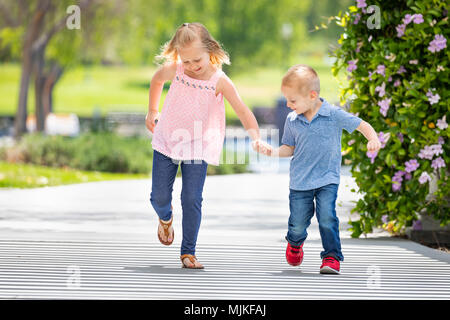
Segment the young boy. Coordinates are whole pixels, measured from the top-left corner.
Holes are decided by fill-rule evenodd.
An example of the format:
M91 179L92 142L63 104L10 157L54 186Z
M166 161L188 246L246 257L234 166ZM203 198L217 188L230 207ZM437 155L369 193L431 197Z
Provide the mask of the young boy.
M282 80L281 90L287 101L287 106L293 110L287 117L282 138L282 144L278 149L274 149L266 144L260 144L255 148L260 152L269 156L280 157L293 157L290 164L290 193L289 197L290 215L288 223L286 259L290 265L297 266L301 264L303 257L303 244L307 236L307 229L315 211L317 216L323 249L321 253L322 262L320 273L338 274L340 270L340 262L344 259L341 249L339 233L339 221L336 215L335 207L340 177L341 155L341 142L342 128L351 133L356 129L362 133L368 141L367 150L374 153L380 149L381 144L375 131L370 124L351 114L330 104L319 96L320 90L320 82L317 73L310 67L306 65L297 65L290 68Z

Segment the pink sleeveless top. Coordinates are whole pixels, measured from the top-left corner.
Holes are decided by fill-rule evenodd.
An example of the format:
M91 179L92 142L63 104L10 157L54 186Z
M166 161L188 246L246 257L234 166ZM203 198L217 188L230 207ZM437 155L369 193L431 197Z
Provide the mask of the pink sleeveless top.
M160 118L155 128L152 143L153 149L175 160L203 160L209 164L218 165L223 145L225 133L225 107L222 93L215 95L216 85L223 71L218 69L209 80L196 80L184 74L184 66L179 63L164 103Z

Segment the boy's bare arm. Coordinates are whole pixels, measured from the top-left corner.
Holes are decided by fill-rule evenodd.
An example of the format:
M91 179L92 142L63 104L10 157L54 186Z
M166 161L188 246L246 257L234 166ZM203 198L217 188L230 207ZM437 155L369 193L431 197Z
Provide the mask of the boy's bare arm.
M376 152L381 148L381 144L378 138L378 136L376 132L370 124L365 121L361 121L360 125L357 128L358 131L361 132L368 141L367 148L369 152Z
M289 157L293 155L295 147L294 146L282 145L279 148L272 150L270 156L275 157Z

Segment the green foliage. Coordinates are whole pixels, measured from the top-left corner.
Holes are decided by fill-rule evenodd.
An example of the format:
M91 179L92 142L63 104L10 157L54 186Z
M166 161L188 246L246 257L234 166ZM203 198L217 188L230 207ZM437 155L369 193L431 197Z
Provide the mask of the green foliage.
M24 136L19 143L10 150L8 154L15 154L17 158L23 162L52 167L68 167L85 170L105 172L130 173L149 173L151 169L152 150L149 140L144 138L123 138L111 133L87 133L75 138L56 136L47 136L40 134L29 134Z
M58 168L72 168L81 170L119 173L146 174L151 173L153 153L150 139L143 137L121 137L113 133L105 132L86 133L74 138L59 136L48 136L41 134L25 134L20 141L12 147L6 148L0 148L0 160L12 162L19 162ZM230 174L247 172L248 158L244 164L222 164L218 166L208 166L208 175Z
M352 211L360 214L360 221L351 221L354 238L371 231L375 226L383 226L394 233L401 233L417 219L419 213L425 212L432 215L444 225L450 221L449 198L450 188L448 167L450 163L449 150L449 128L442 124L450 119L449 107L450 89L449 83L450 73L448 42L450 32L447 13L447 1L441 0L403 1L370 1L370 5L377 5L381 14L380 29L370 28L366 22L374 13L368 13L366 8L351 7L345 12L335 17L336 23L345 29L339 41L340 47L333 52L337 59L332 71L336 76L344 67L349 75L348 85L341 92L341 103L350 103L350 111L371 124L380 135L383 147L372 161L366 153L366 139L360 135L345 136L343 143L345 149L350 149L349 156L352 160L352 173L363 196ZM439 50L430 50L437 34L447 39L446 47ZM426 175L436 179L438 191L429 196L431 182L426 180ZM419 167L413 168L405 163L416 159ZM444 167L437 168L438 158L445 160ZM389 106L384 111L381 107L383 99ZM429 156L424 156L428 150Z
M148 179L148 174L131 174L94 172L90 171L83 171L67 168L54 168L50 167L26 164L9 163L0 161L0 188L32 188L48 186L53 186L77 183L111 180L134 179Z

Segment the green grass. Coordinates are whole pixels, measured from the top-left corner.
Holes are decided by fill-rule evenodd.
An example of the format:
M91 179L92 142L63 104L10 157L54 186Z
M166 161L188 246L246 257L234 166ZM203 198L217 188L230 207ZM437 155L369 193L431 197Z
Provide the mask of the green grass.
M149 174L128 174L106 173L69 169L53 168L27 164L15 164L4 162L0 162L0 188L31 188L79 183L109 180L136 179L142 179L149 178Z
M56 113L75 113L80 116L90 117L98 109L103 115L113 111L146 113L148 106L148 90L150 81L155 69L154 67L106 66L81 66L65 72L55 89L54 100ZM244 102L251 108L255 106L273 106L277 97L281 94L280 89L281 79L286 70L279 68L260 68L241 73L231 77L237 88ZM17 107L18 91L20 76L20 64L1 64L0 69L0 115L14 115ZM331 75L331 65L326 62L325 54L318 52L297 57L297 62L311 65L318 72L321 82L321 96L333 103L339 101L339 85L336 79ZM226 110L227 120L238 119L230 105L226 102ZM34 98L32 85L30 87L29 98L29 113L34 113ZM166 92L164 90L161 101L162 106Z

